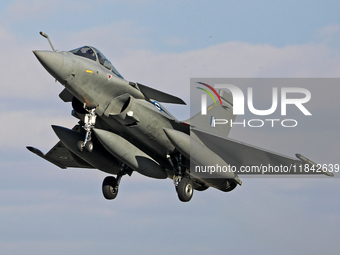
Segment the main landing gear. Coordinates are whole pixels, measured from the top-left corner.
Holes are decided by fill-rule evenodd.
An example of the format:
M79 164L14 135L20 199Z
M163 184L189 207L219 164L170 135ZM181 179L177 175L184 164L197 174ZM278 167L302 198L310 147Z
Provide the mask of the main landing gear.
M178 195L178 198L183 202L187 202L191 200L194 191L193 184L190 178L189 179L190 175L186 170L185 158L181 155L183 154L178 153L167 157L169 162L172 166L174 170L175 174L174 173L173 179L176 191Z
M121 179L125 174L128 174L130 177L132 173L132 169L130 169L127 165L123 164L122 163L121 169L116 178L112 176L109 176L105 178L102 185L102 189L103 195L106 199L110 200L115 199L118 194L118 190Z
M189 178L185 177L175 176L174 178L174 182L178 197L182 202L186 202L190 201L193 195L194 190L192 182Z
M104 180L102 185L102 189L103 195L106 199L110 200L115 199L118 194L118 190L119 182L121 178L119 179L112 176L107 176Z
M77 145L78 150L83 153L84 147L86 151L91 152L93 151L93 143L91 140L91 136L92 130L95 125L96 121L96 118L95 109L92 109L87 111L90 113L84 115L86 116L84 118L84 123L85 123L83 127L85 129L86 133L84 141L79 141Z

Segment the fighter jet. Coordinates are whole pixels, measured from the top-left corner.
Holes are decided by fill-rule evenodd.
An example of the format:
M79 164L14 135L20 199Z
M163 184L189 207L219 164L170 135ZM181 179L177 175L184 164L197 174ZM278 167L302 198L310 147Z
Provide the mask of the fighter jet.
M72 129L58 126L51 126L60 140L48 153L44 154L38 149L30 146L26 147L32 152L63 169L70 168L87 168L96 169L111 174L103 180L102 191L105 198L110 200L116 198L121 180L123 175L130 175L134 172L152 178L173 180L179 199L183 202L188 202L192 198L194 190L202 191L212 187L225 192L233 191L237 186L242 184L237 172L228 170L201 175L193 171L198 166L223 166L234 165L238 170L241 166L269 164L275 165L286 164L300 165L307 163L311 165L316 164L299 154L301 161L226 138L230 130L214 128L209 124L208 117L198 113L187 121L178 121L161 103L179 104L186 105L182 99L136 82L127 81L100 51L90 46L85 46L69 51L56 51L47 35L41 31L41 35L47 38L53 51L38 50L32 51L42 65L64 88L59 96L63 101L72 103L72 115L79 121ZM232 97L222 89L219 93L221 105L210 107L210 113L222 115L230 119L235 119L232 110ZM332 175L328 171L324 174Z

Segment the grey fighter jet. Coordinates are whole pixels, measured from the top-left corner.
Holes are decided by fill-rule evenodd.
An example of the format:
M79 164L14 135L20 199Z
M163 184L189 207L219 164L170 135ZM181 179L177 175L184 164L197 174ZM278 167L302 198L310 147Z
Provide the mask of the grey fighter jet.
M30 146L26 147L32 152L61 168L93 168L111 174L103 180L102 189L105 199L115 199L118 193L118 189L122 176L131 174L135 171L147 177L162 179L168 178L173 180L180 201L187 202L192 198L194 190L203 191L210 187L226 192L233 190L242 183L235 171L222 171L201 175L195 172L195 166L212 166L217 164L221 166L233 165L238 169L242 166L269 164L273 165L288 164L300 165L306 163L315 164L299 154L300 161L235 141L227 138L229 130L221 130L211 127L206 116L198 114L186 121L179 121L164 108L160 103L185 104L182 99L141 84L124 79L111 63L100 51L93 47L85 46L69 51L55 51L47 35L41 32L50 42L53 51L32 51L45 69L58 81L65 87L59 96L65 102L71 102L73 108L72 115L78 119L78 124L71 129L58 126L51 126L60 140L46 155L38 149ZM235 119L232 112L232 97L222 89L219 94L222 106L215 106L209 111L217 115L222 115L226 118Z

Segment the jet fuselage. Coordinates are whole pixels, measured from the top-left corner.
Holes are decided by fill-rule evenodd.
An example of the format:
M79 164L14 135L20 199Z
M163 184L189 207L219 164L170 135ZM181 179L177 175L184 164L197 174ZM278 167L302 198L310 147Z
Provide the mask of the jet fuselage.
M164 132L162 128L172 128L170 121L175 118L162 106L157 102L145 98L145 97L137 87L123 79L94 60L84 57L75 55L71 52L33 51L46 70L68 90L75 97L89 109L94 108L96 113L100 119L111 127L110 131L121 134L135 145L143 149L146 148L153 154L161 158L174 151L174 147Z

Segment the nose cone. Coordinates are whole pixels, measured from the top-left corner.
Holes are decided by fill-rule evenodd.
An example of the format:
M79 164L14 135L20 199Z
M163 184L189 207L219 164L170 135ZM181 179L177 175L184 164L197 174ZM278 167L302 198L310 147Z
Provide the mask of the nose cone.
M61 82L64 80L67 74L65 69L64 66L64 57L61 52L47 51L33 51L33 52L39 61L50 74L55 78Z

